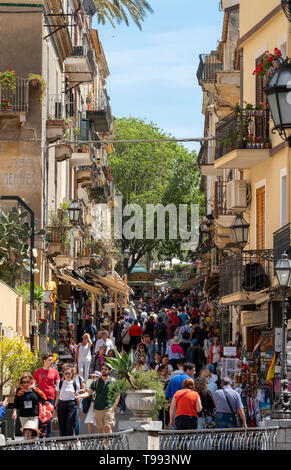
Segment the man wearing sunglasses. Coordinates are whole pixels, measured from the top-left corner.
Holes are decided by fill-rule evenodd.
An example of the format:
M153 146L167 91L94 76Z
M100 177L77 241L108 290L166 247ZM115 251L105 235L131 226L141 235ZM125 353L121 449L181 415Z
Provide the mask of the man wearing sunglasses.
M94 407L93 405L95 421L98 433L112 433L112 429L115 423L115 410L119 402L120 396L119 394L115 401L113 406L110 406L108 396L109 386L115 379L110 376L112 370L110 365L106 363L102 363L101 368L101 377L96 379L90 386L90 389L85 393L81 391L75 394L75 398L86 398L90 396L95 392Z

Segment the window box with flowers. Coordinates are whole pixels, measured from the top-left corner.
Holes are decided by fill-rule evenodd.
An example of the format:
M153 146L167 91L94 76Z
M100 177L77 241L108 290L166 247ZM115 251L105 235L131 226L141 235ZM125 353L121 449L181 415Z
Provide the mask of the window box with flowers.
M255 75L258 77L264 77L266 83L267 85L270 81L275 71L283 61L282 57L282 53L280 49L274 47L274 51L275 52L271 53L267 50L264 54L262 62L259 64L253 72L253 75Z

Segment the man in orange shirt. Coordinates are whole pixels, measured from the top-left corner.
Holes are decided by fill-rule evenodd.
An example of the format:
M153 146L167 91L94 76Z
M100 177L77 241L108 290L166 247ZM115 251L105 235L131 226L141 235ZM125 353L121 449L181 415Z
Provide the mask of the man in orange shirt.
M131 326L129 330L130 340L130 347L136 349L137 345L141 342L141 336L143 335L143 331L141 327L138 325L138 321L136 320L134 320L134 322L133 326Z
M186 378L183 383L183 389L176 392L172 400L170 408L170 423L176 430L197 429L198 413L202 410L202 406L200 397L198 393L194 391L194 381L190 378ZM175 409L176 410L175 421L173 417Z

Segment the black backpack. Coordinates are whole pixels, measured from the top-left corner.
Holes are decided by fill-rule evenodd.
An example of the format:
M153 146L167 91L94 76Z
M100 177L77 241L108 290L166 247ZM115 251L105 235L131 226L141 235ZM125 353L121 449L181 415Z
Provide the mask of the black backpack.
M157 323L156 325L156 329L157 337L162 338L166 338L166 328L167 328L165 324L163 323Z

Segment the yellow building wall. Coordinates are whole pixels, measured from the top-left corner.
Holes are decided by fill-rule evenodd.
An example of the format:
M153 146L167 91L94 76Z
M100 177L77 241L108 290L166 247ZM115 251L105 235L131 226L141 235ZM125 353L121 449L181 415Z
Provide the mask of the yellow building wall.
M20 324L18 313L17 315L18 309L18 303L19 295L12 289L7 285L4 282L0 281L0 303L4 307L0 309L0 321L4 326L12 328L14 332L15 331L19 330L20 327L19 322Z
M278 0L240 0L240 35L241 37L247 33L250 30L260 21L282 2Z
M269 249L273 248L273 232L280 228L281 202L281 187L280 170L286 168L287 172L287 221L290 222L290 169L288 165L290 158L290 149L286 147L273 155L267 160L249 170L243 172L244 177L251 186L252 199L251 203L250 212L246 216L250 223L250 236L248 249L256 249L256 185L265 180L265 206L266 210L265 215L265 248ZM243 94L244 102L255 104L256 100L255 89L256 81L253 72L256 66L256 59L260 56L267 50L272 52L275 47L280 48L285 42L287 47L286 52L290 54L291 48L289 44L291 36L289 32L290 26L282 10L270 20L241 45L243 49ZM240 5L240 38L245 34L279 4L278 0L257 0L256 2L248 0L244 0ZM278 133L270 134L272 142L272 147L282 144L282 140ZM270 125L270 130L274 126L271 120Z
M281 212L280 191L280 170L287 167L287 156L289 152L289 148L285 148L272 157L249 170L244 170L244 177L251 186L251 192L252 196L250 212L246 216L250 223L249 245L248 249L256 249L256 185L259 185L265 181L265 249L273 249L273 233L280 228L280 216Z

